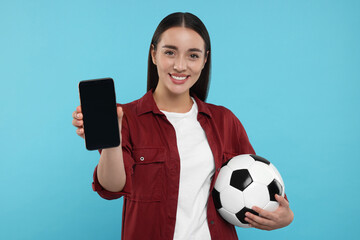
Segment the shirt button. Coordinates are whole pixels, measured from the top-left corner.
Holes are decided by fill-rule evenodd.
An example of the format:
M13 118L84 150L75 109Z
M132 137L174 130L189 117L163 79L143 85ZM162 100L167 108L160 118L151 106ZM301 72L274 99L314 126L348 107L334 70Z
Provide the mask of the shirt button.
M144 161L144 157L142 157L144 156L140 157L140 161Z
M214 223L214 221L210 221L210 224L213 225Z

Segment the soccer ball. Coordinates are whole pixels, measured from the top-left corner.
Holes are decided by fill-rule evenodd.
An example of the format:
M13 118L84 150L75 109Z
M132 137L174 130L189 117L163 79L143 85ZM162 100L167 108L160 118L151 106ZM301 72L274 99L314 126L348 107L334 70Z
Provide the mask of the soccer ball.
M222 167L217 178L212 194L215 206L220 215L228 222L234 225L245 228L249 227L248 222L244 220L246 212L250 212L257 215L259 215L250 208L256 206L269 211L275 211L279 205L275 198L275 193L284 197L284 183L277 169L266 159L256 155L246 154L242 155L239 155L231 159L226 163Z

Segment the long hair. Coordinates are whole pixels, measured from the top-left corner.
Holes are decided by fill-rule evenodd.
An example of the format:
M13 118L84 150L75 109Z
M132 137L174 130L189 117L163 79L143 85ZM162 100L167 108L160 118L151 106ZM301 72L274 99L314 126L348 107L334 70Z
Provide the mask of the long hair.
M155 31L150 45L148 60L147 92L151 89L155 89L158 83L159 78L156 65L153 64L151 55L152 45L154 46L155 51L158 43L163 32L170 28L174 27L178 27L182 26L193 30L201 36L205 43L205 57L207 57L207 60L199 78L197 82L190 88L190 92L194 94L203 101L205 101L207 97L208 93L210 80L211 60L211 49L210 38L207 30L205 26L201 20L193 14L189 13L176 12L169 15L162 20Z

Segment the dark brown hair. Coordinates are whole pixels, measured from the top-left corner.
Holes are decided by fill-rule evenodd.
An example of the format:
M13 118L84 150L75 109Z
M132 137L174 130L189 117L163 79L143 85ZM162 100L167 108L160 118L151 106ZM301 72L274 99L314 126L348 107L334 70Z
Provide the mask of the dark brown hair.
M177 27L182 26L193 30L201 36L205 43L205 57L207 57L207 60L199 78L197 82L191 87L190 92L195 95L204 102L206 99L208 94L210 78L211 62L211 49L210 38L207 30L205 26L201 20L193 14L189 13L176 12L169 15L162 20L155 31L150 45L148 60L147 92L151 89L155 90L158 83L159 78L156 65L153 64L151 55L152 45L154 46L155 51L158 43L163 32L167 30L172 27Z

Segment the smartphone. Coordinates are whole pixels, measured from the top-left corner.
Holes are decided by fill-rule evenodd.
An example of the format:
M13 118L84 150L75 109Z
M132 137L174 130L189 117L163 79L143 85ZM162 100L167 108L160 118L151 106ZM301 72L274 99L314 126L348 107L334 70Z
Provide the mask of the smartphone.
M95 150L120 146L120 137L117 113L117 108L114 83L113 78L103 78L101 79L97 79L80 81L79 86L79 90L81 109L82 109L86 148L89 150Z

